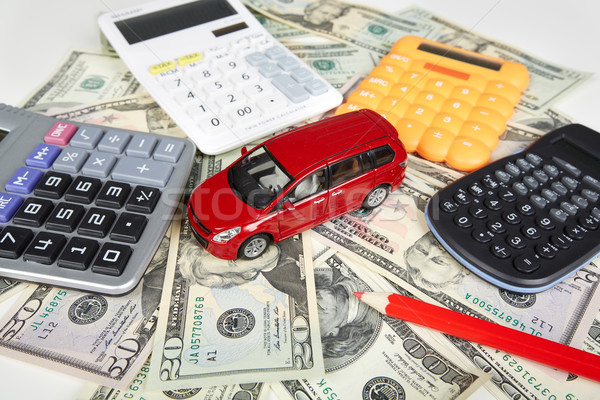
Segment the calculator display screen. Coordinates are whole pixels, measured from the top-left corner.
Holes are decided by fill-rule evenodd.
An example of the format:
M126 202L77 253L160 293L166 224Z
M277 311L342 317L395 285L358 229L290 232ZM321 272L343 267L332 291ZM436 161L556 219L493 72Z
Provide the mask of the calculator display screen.
M563 138L551 143L555 147L565 154L570 156L579 161L583 165L589 165L592 169L596 170L600 170L600 159L579 146L564 138Z
M200 0L127 19L115 22L116 26L129 44L134 44L142 41L151 39L188 28L237 14L236 10L225 0Z
M4 130L0 128L0 142L8 135L9 131Z
M448 58L478 66L497 71L502 67L502 63L490 59L482 56L479 56L461 51L456 49L449 49L446 47L440 46L430 43L422 42L417 49L419 50L438 55Z

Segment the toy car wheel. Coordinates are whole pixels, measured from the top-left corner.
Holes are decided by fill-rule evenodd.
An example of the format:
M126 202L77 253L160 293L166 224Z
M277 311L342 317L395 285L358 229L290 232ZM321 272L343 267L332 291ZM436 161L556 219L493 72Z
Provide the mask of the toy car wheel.
M249 259L253 259L259 257L267 248L270 242L270 238L264 234L258 234L251 237L244 242L240 248L239 252L242 257Z
M389 188L385 185L379 185L373 189L368 194L363 202L362 207L366 209L373 209L377 207L383 203L387 197L389 193Z

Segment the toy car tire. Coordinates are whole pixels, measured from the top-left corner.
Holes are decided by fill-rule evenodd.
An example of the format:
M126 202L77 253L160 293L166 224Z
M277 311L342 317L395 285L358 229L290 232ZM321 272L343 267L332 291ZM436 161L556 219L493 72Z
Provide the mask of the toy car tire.
M269 237L265 234L256 234L246 240L240 247L239 252L239 256L248 259L254 259L260 256L266 250L269 245L271 241Z
M370 191L363 202L362 207L365 209L373 209L377 207L383 203L387 197L390 191L388 185L379 185Z

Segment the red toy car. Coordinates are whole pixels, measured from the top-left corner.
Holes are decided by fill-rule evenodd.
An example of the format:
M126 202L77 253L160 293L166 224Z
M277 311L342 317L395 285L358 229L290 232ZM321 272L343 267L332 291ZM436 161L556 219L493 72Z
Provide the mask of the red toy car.
M368 109L334 117L295 129L270 139L252 149L227 168L200 184L193 192L188 203L188 216L196 238L212 254L222 259L257 258L271 242L278 242L347 212L360 208L374 208L383 203L389 192L398 188L404 179L407 155L394 127L378 114Z

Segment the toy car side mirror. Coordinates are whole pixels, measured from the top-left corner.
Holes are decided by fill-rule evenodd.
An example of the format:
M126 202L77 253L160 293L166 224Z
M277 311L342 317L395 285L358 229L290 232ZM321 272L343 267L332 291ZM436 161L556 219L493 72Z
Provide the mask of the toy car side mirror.
M246 146L243 146L241 149L241 155L244 156L248 153L248 150Z

